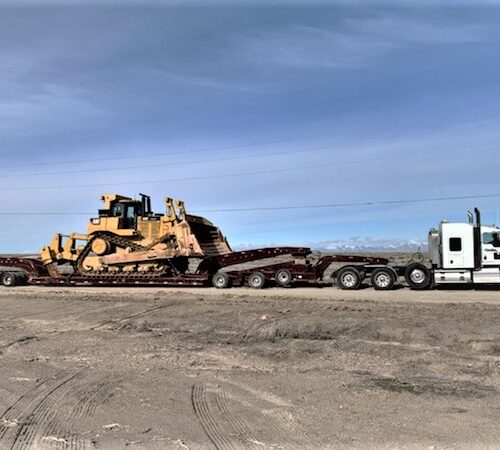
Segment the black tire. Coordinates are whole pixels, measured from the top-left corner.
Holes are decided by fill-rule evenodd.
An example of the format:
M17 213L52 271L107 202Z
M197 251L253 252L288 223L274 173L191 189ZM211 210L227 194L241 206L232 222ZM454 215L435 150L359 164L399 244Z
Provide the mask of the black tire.
M275 280L278 285L284 287L288 286L291 284L293 277L291 271L287 269L280 269L276 272L275 276Z
M375 290L392 290L397 280L396 274L389 268L379 268L374 270L371 276L371 283Z
M2 275L1 280L2 284L7 287L11 287L15 286L19 283L19 279L18 278L14 272L7 272Z
M432 276L430 270L421 263L413 263L408 265L405 271L405 279L407 283L412 290L421 290L430 289L432 282Z
M212 278L212 284L215 288L220 289L224 289L229 287L230 285L230 278L228 274L223 272L217 272Z
M263 289L266 283L266 279L264 275L260 272L253 272L248 279L248 286L254 289Z
M17 280L17 285L26 285L27 283L28 278L25 272L17 272L15 273Z
M363 278L359 270L355 267L342 267L338 272L336 276L337 285L344 290L356 290L360 288Z

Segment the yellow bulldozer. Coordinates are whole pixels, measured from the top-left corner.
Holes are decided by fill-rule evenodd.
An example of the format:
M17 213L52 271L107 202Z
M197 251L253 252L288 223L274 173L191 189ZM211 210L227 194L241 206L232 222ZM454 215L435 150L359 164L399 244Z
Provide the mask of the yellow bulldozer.
M114 194L106 194L101 197L105 208L98 210L98 217L89 219L86 234L74 233L68 235L56 234L50 244L41 250L41 260L53 277L61 276L61 267L71 266L74 273L93 277L118 275L135 277L161 275L167 274L172 275L185 273L188 268L190 259L225 255L232 252L227 240L218 228L205 218L187 214L184 202L165 197L166 212L161 214L152 212L150 195L140 194L140 200Z

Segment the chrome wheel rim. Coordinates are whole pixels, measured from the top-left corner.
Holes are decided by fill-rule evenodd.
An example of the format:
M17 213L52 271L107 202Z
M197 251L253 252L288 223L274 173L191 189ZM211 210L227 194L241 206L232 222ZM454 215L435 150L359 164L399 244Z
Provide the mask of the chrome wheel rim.
M353 287L356 285L357 281L357 277L352 273L347 273L342 276L342 284L347 287Z
M220 275L215 278L215 285L219 287L220 287L224 286L225 282L225 278L221 275Z
M254 287L260 287L262 285L262 281L260 277L256 276L253 276L250 280L251 285Z
M375 284L380 287L382 287L384 288L389 286L391 281L389 275L385 273L381 273L377 275L375 279Z
M410 278L413 283L420 284L424 282L426 277L424 271L420 269L416 269L412 271L410 275Z
M281 283L288 283L290 280L290 278L287 273L280 272L278 276L278 281Z

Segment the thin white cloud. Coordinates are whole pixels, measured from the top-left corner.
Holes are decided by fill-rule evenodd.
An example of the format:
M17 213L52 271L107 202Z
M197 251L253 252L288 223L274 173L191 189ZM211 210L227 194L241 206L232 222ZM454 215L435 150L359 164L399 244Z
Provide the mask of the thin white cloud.
M488 37L489 31L488 27L481 24L462 23L440 20L425 20L407 15L397 14L384 14L371 17L348 19L345 21L353 32L394 43L398 42L402 43L406 42L440 44L445 44L479 42L485 41Z
M305 26L291 26L276 30L255 33L235 39L238 47L231 51L253 65L270 67L277 66L287 66L291 68L313 68L358 69L372 66L387 54L411 44L446 44L477 43L487 40L490 31L487 26L480 24L424 19L405 14L393 13L346 19L333 29Z
M380 56L393 48L394 44L382 40L314 27L297 26L275 31L263 32L242 38L238 45L242 46L236 52L249 62L254 64L273 65L282 65L299 68L309 67L342 68L360 68L370 64Z
M80 95L73 89L69 89L59 85L51 84L44 84L40 93L28 92L15 99L3 100L0 104L0 131L9 135L21 135L32 132L33 128L40 130L46 130L52 127L63 127L67 130L80 127L82 122L91 118L94 119L102 113Z
M213 90L235 92L243 92L254 93L266 91L270 84L265 85L263 84L247 82L248 83L236 82L208 76L197 76L181 74L178 74L166 71L162 71L162 75L175 82L196 86Z

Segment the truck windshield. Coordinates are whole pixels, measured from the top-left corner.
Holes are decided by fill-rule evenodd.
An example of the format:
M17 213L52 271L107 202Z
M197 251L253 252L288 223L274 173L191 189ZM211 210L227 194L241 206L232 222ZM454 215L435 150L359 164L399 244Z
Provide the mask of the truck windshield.
M497 248L500 248L500 233L484 233L483 236L483 244L490 244Z

